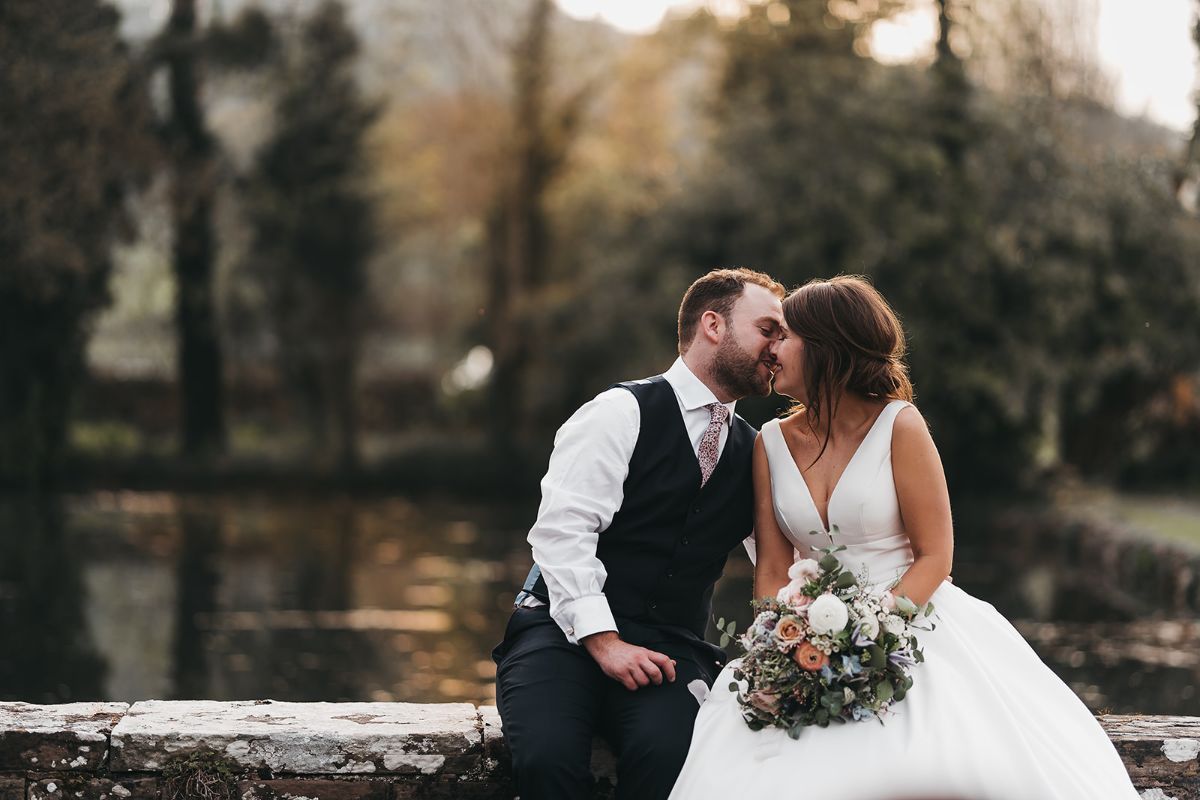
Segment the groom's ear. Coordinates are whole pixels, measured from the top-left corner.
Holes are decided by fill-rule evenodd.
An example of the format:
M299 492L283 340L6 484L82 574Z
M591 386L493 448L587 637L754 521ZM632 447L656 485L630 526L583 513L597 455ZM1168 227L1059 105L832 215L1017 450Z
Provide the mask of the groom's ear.
M725 318L719 313L712 310L708 310L703 313L699 321L699 334L704 337L713 344L718 344L725 330L726 324Z

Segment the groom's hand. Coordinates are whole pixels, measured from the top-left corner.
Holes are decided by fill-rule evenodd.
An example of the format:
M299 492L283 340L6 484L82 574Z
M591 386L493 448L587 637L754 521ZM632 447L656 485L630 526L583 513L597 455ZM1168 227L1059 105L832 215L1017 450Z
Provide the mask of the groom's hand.
M606 675L624 685L626 689L633 691L650 684L661 685L665 677L669 683L675 680L675 662L665 654L623 642L616 631L607 631L584 637L581 642Z

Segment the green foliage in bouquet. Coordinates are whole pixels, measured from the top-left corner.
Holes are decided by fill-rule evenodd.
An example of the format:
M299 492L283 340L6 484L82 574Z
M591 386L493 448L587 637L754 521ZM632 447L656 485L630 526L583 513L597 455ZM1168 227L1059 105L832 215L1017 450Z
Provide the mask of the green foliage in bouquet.
M739 639L745 651L728 690L736 693L748 726L755 731L769 726L785 729L794 739L808 725L827 726L834 722L882 720L893 705L903 700L913 686L912 667L924 660L914 630L922 630L915 624L933 614L932 604L920 608L908 598L870 593L858 576L844 568L835 554L846 548L832 545L819 550L821 558L798 560L789 571L790 582L773 598L761 598L752 604L755 620ZM718 621L724 637L731 637L735 624Z

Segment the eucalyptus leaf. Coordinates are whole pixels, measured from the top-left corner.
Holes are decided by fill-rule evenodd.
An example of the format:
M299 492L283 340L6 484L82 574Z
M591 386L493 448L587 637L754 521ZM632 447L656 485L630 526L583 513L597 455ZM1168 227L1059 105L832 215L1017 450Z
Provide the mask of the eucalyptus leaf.
M898 610L905 614L912 615L917 614L918 608L915 603L906 596L901 595L895 597L897 610Z

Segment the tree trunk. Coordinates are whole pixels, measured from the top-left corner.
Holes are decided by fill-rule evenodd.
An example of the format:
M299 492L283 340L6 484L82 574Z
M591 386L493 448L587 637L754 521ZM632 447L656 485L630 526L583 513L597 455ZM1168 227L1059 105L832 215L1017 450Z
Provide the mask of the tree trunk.
M1200 94L1197 94L1197 116L1194 122L1191 136L1181 165L1175 176L1175 191L1181 205L1191 213L1196 213L1200 208ZM1200 50L1200 0L1196 0L1195 18L1193 26L1193 39L1199 52Z
M199 95L199 69L196 48L195 0L175 0L168 25L170 43L167 58L171 105L169 126L174 174L172 201L175 233L174 256L177 295L178 365L183 421L183 450L186 455L205 456L222 452L225 445L222 362L216 320L213 272L215 245L212 223L216 173L213 142L205 126Z
M969 145L968 118L969 87L963 63L951 46L954 23L950 0L937 0L938 20L938 35L934 73L936 80L937 94L932 111L937 132L937 141L951 165L957 169L961 164Z
M503 455L511 455L525 426L523 384L530 353L529 328L524 309L532 294L546 279L547 242L544 197L559 158L557 148L563 148L563 141L552 141L546 118L546 89L549 67L549 27L553 6L551 0L534 0L524 34L512 54L514 86L509 154L514 171L500 178L487 228L487 267L489 275L488 333L494 360L489 396L489 417L493 447Z

